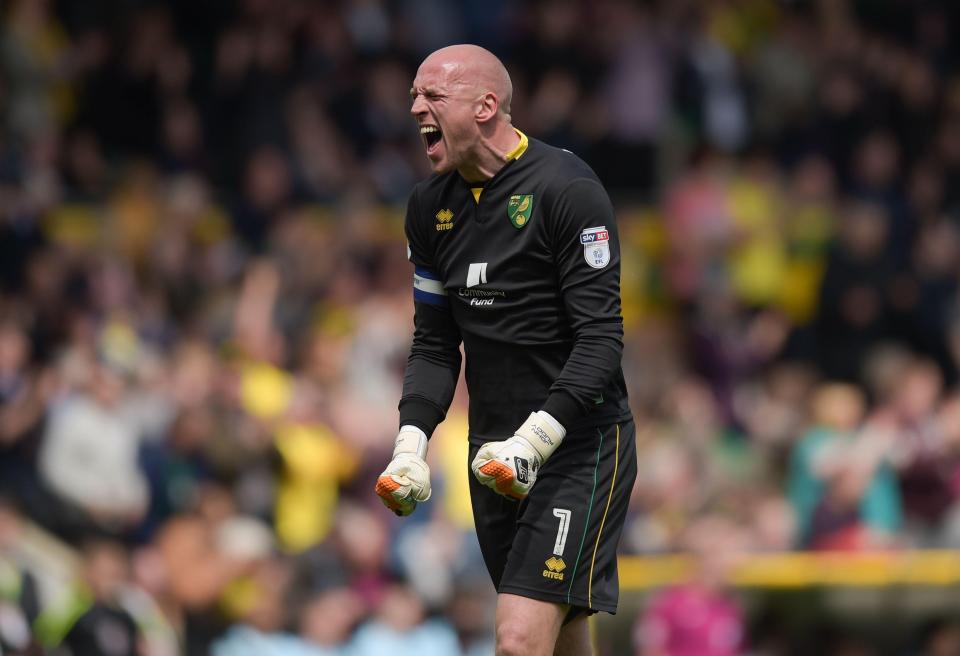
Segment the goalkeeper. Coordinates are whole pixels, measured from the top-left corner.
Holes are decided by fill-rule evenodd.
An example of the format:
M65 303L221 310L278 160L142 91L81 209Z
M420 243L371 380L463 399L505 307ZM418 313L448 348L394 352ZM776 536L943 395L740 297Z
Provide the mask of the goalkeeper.
M496 634L498 656L591 655L586 615L598 611L616 612L618 596L616 550L636 472L635 435L620 364L623 332L620 310L619 245L613 210L606 192L591 169L573 154L527 137L512 126L510 115L512 87L508 73L496 56L476 46L460 45L435 51L421 65L411 88L412 112L434 174L413 189L404 223L414 272L414 336L400 403L400 427L393 458L377 482L377 493L396 514L407 515L430 496L427 441L452 402L461 364L460 343L464 347L469 400L471 495L476 528L485 563L498 591Z

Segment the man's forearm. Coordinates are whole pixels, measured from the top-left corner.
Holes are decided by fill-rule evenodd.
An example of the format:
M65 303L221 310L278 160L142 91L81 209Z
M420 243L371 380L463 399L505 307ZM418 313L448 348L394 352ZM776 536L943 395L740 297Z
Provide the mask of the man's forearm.
M427 305L417 304L415 319L416 330L404 377L403 390L399 405L400 425L417 425L428 437L443 419L454 397L462 360L459 347L460 335L447 312Z
M618 321L592 324L581 331L561 372L551 387L549 395L542 409L554 417L561 425L568 427L587 412L591 406L602 400L601 394L620 367L623 347L622 336L622 323Z

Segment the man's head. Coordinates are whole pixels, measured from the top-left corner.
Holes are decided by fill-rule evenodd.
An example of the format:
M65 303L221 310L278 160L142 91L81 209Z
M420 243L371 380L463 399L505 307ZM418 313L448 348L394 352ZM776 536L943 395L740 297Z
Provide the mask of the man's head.
M474 45L454 45L436 51L427 57L419 68L410 93L413 102L411 112L418 124L426 151L435 172L444 173L454 169L463 171L479 164L485 152L490 153L490 141L510 125L510 106L512 95L512 83L504 66L491 52Z

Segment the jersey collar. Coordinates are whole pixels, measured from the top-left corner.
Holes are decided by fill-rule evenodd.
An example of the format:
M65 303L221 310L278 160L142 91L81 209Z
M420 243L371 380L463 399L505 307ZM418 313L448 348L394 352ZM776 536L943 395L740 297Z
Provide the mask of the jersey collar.
M516 147L505 155L507 161L518 159L525 153L528 147L529 143L528 137L518 129L513 128L516 134L519 136L520 140Z
M471 190L474 200L478 203L483 190L489 186L500 177L503 172L508 168L513 161L517 160L528 150L529 144L529 139L524 133L517 129L513 128L520 140L516 147L505 155L506 164L491 178L481 183L471 183L466 181L463 177L458 175L461 182Z

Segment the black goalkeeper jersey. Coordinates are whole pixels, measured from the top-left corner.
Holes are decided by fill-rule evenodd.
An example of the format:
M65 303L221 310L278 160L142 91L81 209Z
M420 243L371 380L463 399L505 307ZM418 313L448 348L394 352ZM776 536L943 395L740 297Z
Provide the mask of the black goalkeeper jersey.
M464 345L469 403L470 439L476 443L508 437L533 411L544 409L570 431L586 425L625 420L630 416L621 365L623 331L619 288L620 251L613 209L606 193L593 171L574 154L531 139L525 151L507 163L479 189L455 172L433 176L415 186L408 204L405 226L414 273L415 331L400 403L401 424L416 424L430 436L452 401L461 363L459 344Z

